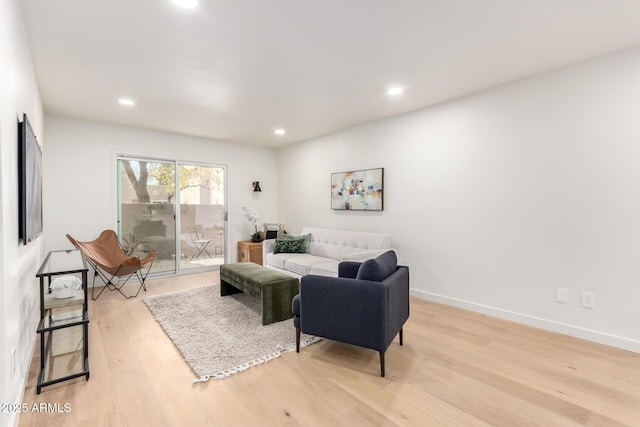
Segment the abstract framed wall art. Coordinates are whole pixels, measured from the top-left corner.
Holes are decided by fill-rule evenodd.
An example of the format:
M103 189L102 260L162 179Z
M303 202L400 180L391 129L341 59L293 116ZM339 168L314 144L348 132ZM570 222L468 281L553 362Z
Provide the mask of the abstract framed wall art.
M334 173L331 174L331 206L333 210L356 210L379 211L383 211L383 182L384 168L371 169Z

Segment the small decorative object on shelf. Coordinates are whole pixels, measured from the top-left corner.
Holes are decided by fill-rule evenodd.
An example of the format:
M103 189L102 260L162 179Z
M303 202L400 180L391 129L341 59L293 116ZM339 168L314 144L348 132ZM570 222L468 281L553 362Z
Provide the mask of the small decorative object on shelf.
M63 276L57 278L53 280L50 286L54 298L59 299L65 299L73 297L77 292L81 288L82 282L78 277L74 276Z
M255 232L251 234L250 238L252 242L256 243L257 242L262 242L263 238L262 234L258 230L258 222L259 216L256 210L252 208L247 207L243 207L243 211L245 212L245 215L250 223L254 228Z

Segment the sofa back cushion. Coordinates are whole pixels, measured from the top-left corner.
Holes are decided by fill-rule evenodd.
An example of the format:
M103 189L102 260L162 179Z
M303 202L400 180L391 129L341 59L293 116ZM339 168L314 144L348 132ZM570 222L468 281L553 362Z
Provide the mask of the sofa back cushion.
M397 257L395 251L390 250L375 258L363 262L359 268L355 279L380 282L382 281L392 274L397 269Z
M368 232L350 231L309 227L305 227L300 234L311 234L311 241L309 247L309 253L315 255L338 260L343 260L346 255L361 252L368 250L378 250L391 248L391 240L388 234Z

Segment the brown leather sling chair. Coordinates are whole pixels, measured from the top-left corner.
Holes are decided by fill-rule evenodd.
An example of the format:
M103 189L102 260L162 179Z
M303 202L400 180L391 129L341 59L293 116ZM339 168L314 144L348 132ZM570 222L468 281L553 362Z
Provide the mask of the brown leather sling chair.
M76 248L82 252L89 265L95 270L92 291L92 299L97 300L107 287L111 291L116 290L126 298L136 298L142 288L146 291L145 281L153 263L157 257L157 250L152 250L142 259L136 256L127 255L120 244L117 234L112 230L104 230L97 239L89 242L81 242L75 239L68 234L66 236ZM134 275L140 285L135 295L126 295L121 291L124 286ZM95 281L97 275L105 284L102 290L94 297ZM124 278L122 282L114 283L114 279Z

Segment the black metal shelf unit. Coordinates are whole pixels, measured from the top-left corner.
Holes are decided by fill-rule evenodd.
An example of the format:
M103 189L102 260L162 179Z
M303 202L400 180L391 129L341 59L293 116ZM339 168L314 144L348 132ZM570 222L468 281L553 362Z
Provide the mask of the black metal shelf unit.
M37 394L40 394L43 387L83 376L89 381L88 338L88 328L89 318L88 314L87 281L88 269L85 261L80 251L76 250L50 251L35 276L39 278L40 290L40 320L38 325L37 332L40 336L40 369L37 385ZM82 285L75 295L69 298L59 299L54 298L50 288L53 277L62 275L81 275ZM54 350L54 339L59 348ZM59 358L62 363L55 363Z

